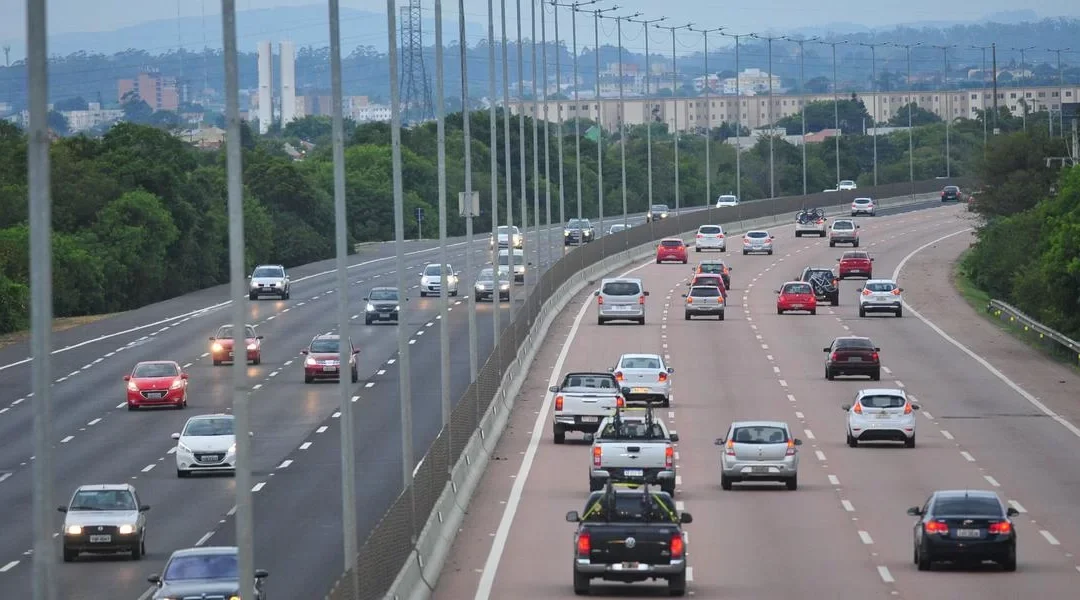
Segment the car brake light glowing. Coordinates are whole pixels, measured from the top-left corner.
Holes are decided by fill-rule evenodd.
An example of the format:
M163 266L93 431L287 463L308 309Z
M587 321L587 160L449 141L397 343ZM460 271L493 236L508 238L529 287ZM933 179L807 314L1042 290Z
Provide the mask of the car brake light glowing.
M674 448L670 445L665 448L665 468L672 468L673 464L673 460Z
M704 235L699 233L699 234L696 235L697 240L698 239L700 239L704 237Z
M871 360L871 361L876 362L879 360L879 354L876 352L872 352L870 356Z
M693 302L693 297L687 297L687 304L692 304Z
M597 467L601 466L602 458L602 447L598 445L593 447L593 464Z
M603 298L602 296L598 296L597 299L598 305L600 305L604 304Z
M563 406L564 400L563 396L560 395L555 397L555 411L563 411Z
M914 411L911 404L907 402L904 406L904 413L905 415L910 414Z
M941 534L943 535L948 534L949 529L947 524L942 521L931 521L924 524L924 532L931 534Z
M735 456L734 445L733 440L728 440L726 447L726 454L729 456Z
M668 375L666 372L660 372L658 375L658 380L659 382L663 382L667 381Z
M585 558L589 557L591 550L591 537L589 532L583 531L578 535L577 544L577 553L579 557Z
M638 297L638 304L640 305L644 305L645 303L645 299L644 295Z
M749 238L745 238L744 236L743 240L745 245L749 245L751 244L751 240Z
M862 295L867 296L871 295L871 291L869 289L865 289L864 287L862 294Z
M620 408L624 408L625 406L625 399L621 396L617 396L616 399L616 407Z
M830 359L828 359L832 362L837 362L838 360L838 356L837 352L834 352L830 354Z
M622 371L618 371L614 373L614 376L617 381L623 381L624 377Z
M857 414L861 414L863 413L863 409L862 408L861 403L857 403L853 406L852 410Z
M796 449L794 439L789 439L787 443L786 455L791 456L796 455Z
M901 294L900 289L898 288L896 288L892 290L892 294L898 296Z
M685 550L684 543L681 533L676 533L672 535L670 544L671 558L676 559L682 558Z
M1009 534L1012 530L1011 523L1007 521L1000 522L989 524L988 533L993 534Z

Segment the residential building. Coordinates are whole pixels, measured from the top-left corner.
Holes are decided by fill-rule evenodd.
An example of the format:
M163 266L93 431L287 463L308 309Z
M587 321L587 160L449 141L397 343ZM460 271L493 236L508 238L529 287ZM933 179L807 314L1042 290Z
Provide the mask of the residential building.
M140 73L133 79L118 79L118 101L122 102L126 95L130 93L142 100L155 111L162 110L175 111L179 107L180 97L176 79L172 77L166 77L156 70L147 69Z
M727 78L722 81L722 93L726 95L754 95L768 93L771 79L774 96L781 88L781 78L757 68L745 69L734 78Z
M87 110L61 111L67 121L69 130L73 133L88 131L101 125L116 122L124 117L124 111L120 109L102 109L100 103L90 102Z

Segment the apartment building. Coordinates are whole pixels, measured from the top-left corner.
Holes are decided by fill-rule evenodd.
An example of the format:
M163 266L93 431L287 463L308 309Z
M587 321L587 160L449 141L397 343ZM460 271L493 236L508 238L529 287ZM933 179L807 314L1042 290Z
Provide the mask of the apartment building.
M127 94L132 93L145 102L155 111L162 110L174 111L178 109L180 101L179 89L175 78L162 76L159 72L152 70L146 70L138 74L135 78L118 80L118 101L122 102Z

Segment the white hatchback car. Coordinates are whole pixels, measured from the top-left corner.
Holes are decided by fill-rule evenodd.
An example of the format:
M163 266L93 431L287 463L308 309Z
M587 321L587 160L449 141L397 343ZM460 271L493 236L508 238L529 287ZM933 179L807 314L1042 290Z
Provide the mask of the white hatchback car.
M847 414L847 444L854 449L860 442L901 441L910 449L916 446L916 423L915 412L921 407L912 401L902 389L891 389L879 388L861 390L856 395L853 404L841 406Z
M432 263L426 265L421 273L420 292L421 297L429 295L440 296L442 273L440 265L436 263ZM458 276L451 265L446 265L447 273L447 291L449 296L458 296Z
M782 482L792 491L798 488L798 472L799 458L797 446L802 445L802 440L794 438L787 423L779 421L742 421L732 423L724 438L716 439L715 444L724 448L721 457L721 488L730 491L733 483Z
M742 254L747 255L751 253L765 253L769 255L773 255L773 237L769 231L765 230L752 230L743 235L743 247Z
M716 208L731 207L738 206L739 202L738 197L734 195L722 195L718 197L715 206Z
M722 226L712 224L700 226L695 237L695 252L714 249L722 252L726 251L726 239Z
M175 456L178 477L187 477L196 472L220 472L235 473L236 463L235 416L228 414L208 414L189 418L181 432L172 434L171 438L177 441Z
M851 216L853 217L862 214L870 216L875 216L876 210L876 205L872 199L867 197L855 198L851 205Z
M895 281L884 279L872 279L865 282L864 287L858 288L859 296L859 316L863 317L872 312L891 312L897 317L902 317L903 311L903 301L902 296L903 288L899 287Z

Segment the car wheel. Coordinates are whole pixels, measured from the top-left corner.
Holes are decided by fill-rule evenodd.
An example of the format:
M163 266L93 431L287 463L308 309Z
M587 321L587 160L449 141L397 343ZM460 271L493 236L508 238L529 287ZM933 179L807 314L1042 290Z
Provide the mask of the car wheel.
M725 314L726 313L723 312L719 313L718 318L719 321L724 321L725 319Z
M917 569L920 571L930 571L932 566L931 556L920 548L916 550L917 560Z
M1005 559L1001 563L1003 570L1009 572L1015 572L1017 568L1017 559L1015 545L1009 551Z
M730 491L732 488L732 480L728 475L721 474L721 487L723 490Z
M190 472L179 469L177 469L177 477L180 478L186 478L190 476Z
M701 248L699 247L695 247L695 252L699 253L701 252Z
M767 254L771 256L772 254L773 256L773 250L769 250Z
M668 588L669 596L678 597L684 596L686 592L686 573L684 572L680 574L671 576L668 580Z
M78 556L78 552L64 548L62 552L63 556L63 562L74 562Z
M826 366L825 373L825 378L828 380L834 380L834 375L831 370L827 367Z
M371 325L372 323L372 321L370 317L366 317L365 320L365 325Z
M784 313L783 309L777 308L776 311L778 315L783 315Z
M641 325L645 325L646 320L644 316L638 320L638 324Z
M860 306L859 312L859 316L861 317L865 317L866 315L866 311L861 307Z
M255 294L249 294L249 300L252 301L258 300L257 299L257 295Z
M142 558L142 550L141 543L136 542L131 549L131 559L136 562Z
M796 231L795 233L795 237L798 238L802 237L801 234L801 232ZM745 255L745 252L744 253Z
M848 446L854 448L858 446L858 440L849 432L846 437L846 442Z
M743 250L742 254L745 256L748 255L748 251L747 250Z
M474 301L476 302L480 302L481 300L481 296L479 295L475 295L474 297ZM501 299L501 296L500 297Z
M451 295L449 296L456 297L458 296L458 291L456 290L455 290L449 294Z
M832 306L838 306L839 304L839 296L838 291L831 299L830 301Z
M798 489L798 478L797 474L790 478L785 482L786 486L789 491L794 491Z
M913 448L916 447L916 438L914 434L909 438L905 439L905 447L909 448Z
M256 357L253 361L253 365L260 365L261 363L261 355L256 355Z
M603 318L599 317L597 317L597 325L603 325L605 324L605 320Z
M859 243L860 242L857 241L853 242L853 247L859 247Z
M556 429L553 434L553 440L555 444L563 444L565 441L565 431L558 429Z
M574 591L576 595L588 595L590 592L590 577L581 573L575 572L574 575Z
M134 411L138 410L138 407L136 405L132 404L128 404L127 408L128 408L129 411Z
M213 362L213 366L220 366L222 363L222 361L220 360L214 359Z
M810 309L809 312L810 315L816 315L816 309Z
M306 384L308 384L312 382L313 380L313 378L307 375L305 375L304 382Z
M876 381L880 381L880 370L875 370L871 375L871 380Z
M895 314L895 315L897 318L901 318L903 315L903 310L902 308L898 308Z
M682 262L682 264L688 264L688 259L683 259Z
M835 247L836 243L834 241L830 241L829 244L830 247Z
M684 319L688 321L691 320L691 316L690 313L686 312L684 312Z

